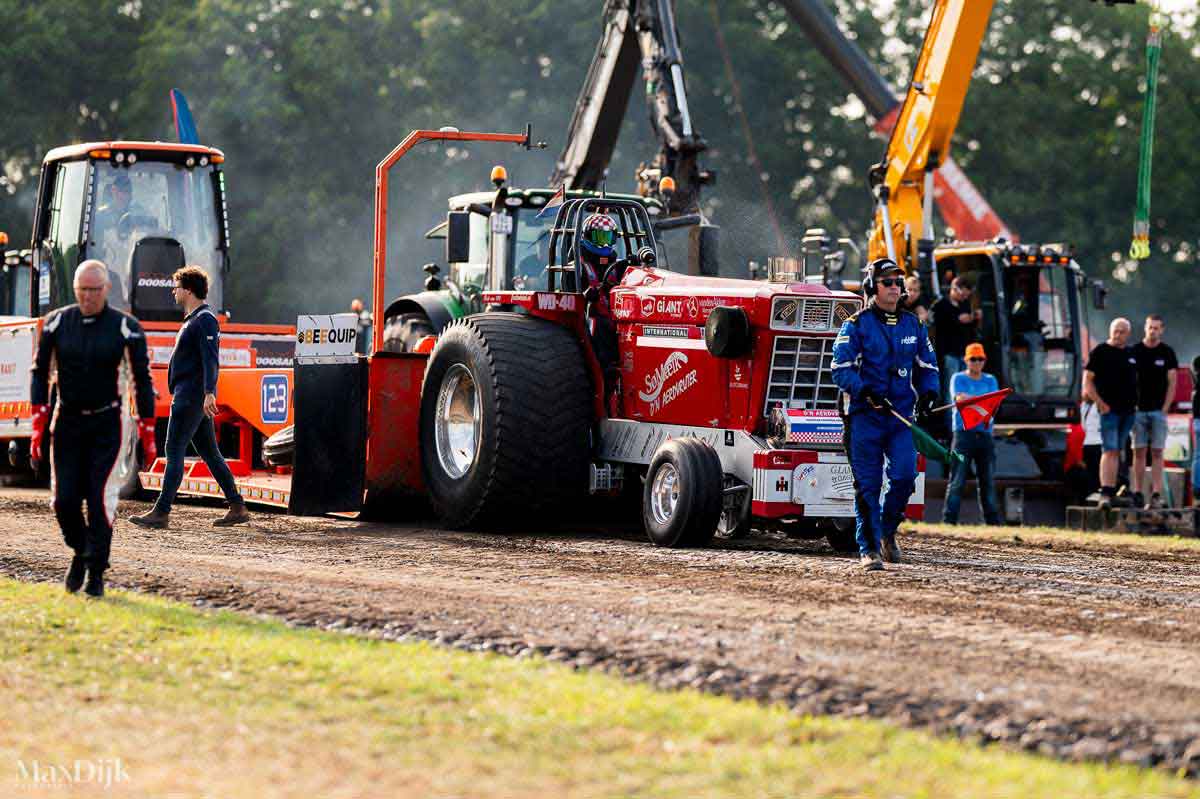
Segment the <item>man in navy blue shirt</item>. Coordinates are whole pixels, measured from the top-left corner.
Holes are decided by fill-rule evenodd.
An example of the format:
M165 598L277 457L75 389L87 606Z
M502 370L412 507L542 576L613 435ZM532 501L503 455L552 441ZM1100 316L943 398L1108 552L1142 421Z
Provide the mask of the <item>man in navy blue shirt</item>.
M250 518L230 470L219 450L212 420L217 414L216 386L219 367L219 322L205 301L208 291L208 276L200 267L188 266L174 272L174 298L183 307L185 316L177 336L168 371L168 387L173 397L165 447L167 460L160 496L150 513L129 518L133 523L146 527L163 528L167 526L170 510L183 476L187 446L192 443L221 488L230 507L226 515L214 522L215 526L228 526L246 522Z
M969 463L973 463L978 483L978 499L982 515L987 525L1001 524L996 502L994 487L995 450L992 435L993 424L991 418L968 431L957 405L953 412L953 429L952 450L961 454L964 459L955 461L945 503L943 522L957 525L963 488L966 480ZM987 359L984 348L980 343L970 343L965 350L967 369L956 373L950 378L949 391L951 400L955 402L999 390L996 377L982 371Z

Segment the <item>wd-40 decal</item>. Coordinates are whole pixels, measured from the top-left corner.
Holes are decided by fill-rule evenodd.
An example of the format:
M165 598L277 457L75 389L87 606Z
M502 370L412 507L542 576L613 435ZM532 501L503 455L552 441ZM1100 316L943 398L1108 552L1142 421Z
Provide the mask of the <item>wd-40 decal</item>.
M576 296L572 294L537 293L537 305L540 310L549 310L572 311L576 311Z

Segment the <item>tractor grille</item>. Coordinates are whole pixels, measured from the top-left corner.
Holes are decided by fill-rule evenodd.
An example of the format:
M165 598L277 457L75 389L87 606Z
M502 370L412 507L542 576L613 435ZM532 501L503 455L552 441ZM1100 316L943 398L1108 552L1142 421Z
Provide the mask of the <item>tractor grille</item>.
M817 300L809 299L804 302L802 310L801 328L811 330L828 330L831 326L831 318L833 307L833 300Z
M771 328L775 330L815 333L836 332L845 321L862 307L857 299L836 299L803 297L788 295L779 295L774 298L772 304Z
M831 378L834 338L777 336L774 341L769 378L763 412L766 416L774 405L779 405L785 409L837 409L839 390Z

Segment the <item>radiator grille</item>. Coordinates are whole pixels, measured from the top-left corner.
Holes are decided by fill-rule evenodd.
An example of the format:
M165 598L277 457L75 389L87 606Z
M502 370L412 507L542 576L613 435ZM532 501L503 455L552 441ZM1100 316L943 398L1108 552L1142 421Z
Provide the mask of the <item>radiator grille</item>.
M806 299L803 304L800 328L804 329L824 331L830 329L833 304L833 300L822 300Z
M831 369L834 338L777 336L774 342L766 396L763 412L766 416L772 407L778 405L786 409L837 409L839 390L832 380Z

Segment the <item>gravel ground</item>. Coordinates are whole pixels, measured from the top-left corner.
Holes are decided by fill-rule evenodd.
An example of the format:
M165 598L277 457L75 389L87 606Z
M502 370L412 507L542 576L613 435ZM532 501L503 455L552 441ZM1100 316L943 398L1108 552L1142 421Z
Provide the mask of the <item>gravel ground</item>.
M1066 759L1102 759L1200 772L1200 550L1106 551L1065 542L1050 548L1013 538L990 540L921 532L902 538L909 562L880 573L863 573L852 558L833 555L824 543L766 537L721 543L709 550L664 550L651 547L638 529L582 524L503 535L449 532L425 523L388 525L263 513L243 528L211 528L215 507L178 507L167 531L146 531L121 521L114 544L110 585L207 605L266 614L300 624L525 656L538 654L582 667L599 668L669 688L686 686L739 697L783 702L804 713L876 717L987 742L998 742ZM0 574L28 580L60 580L68 559L44 491L0 488ZM121 518L146 509L139 503L122 503Z

